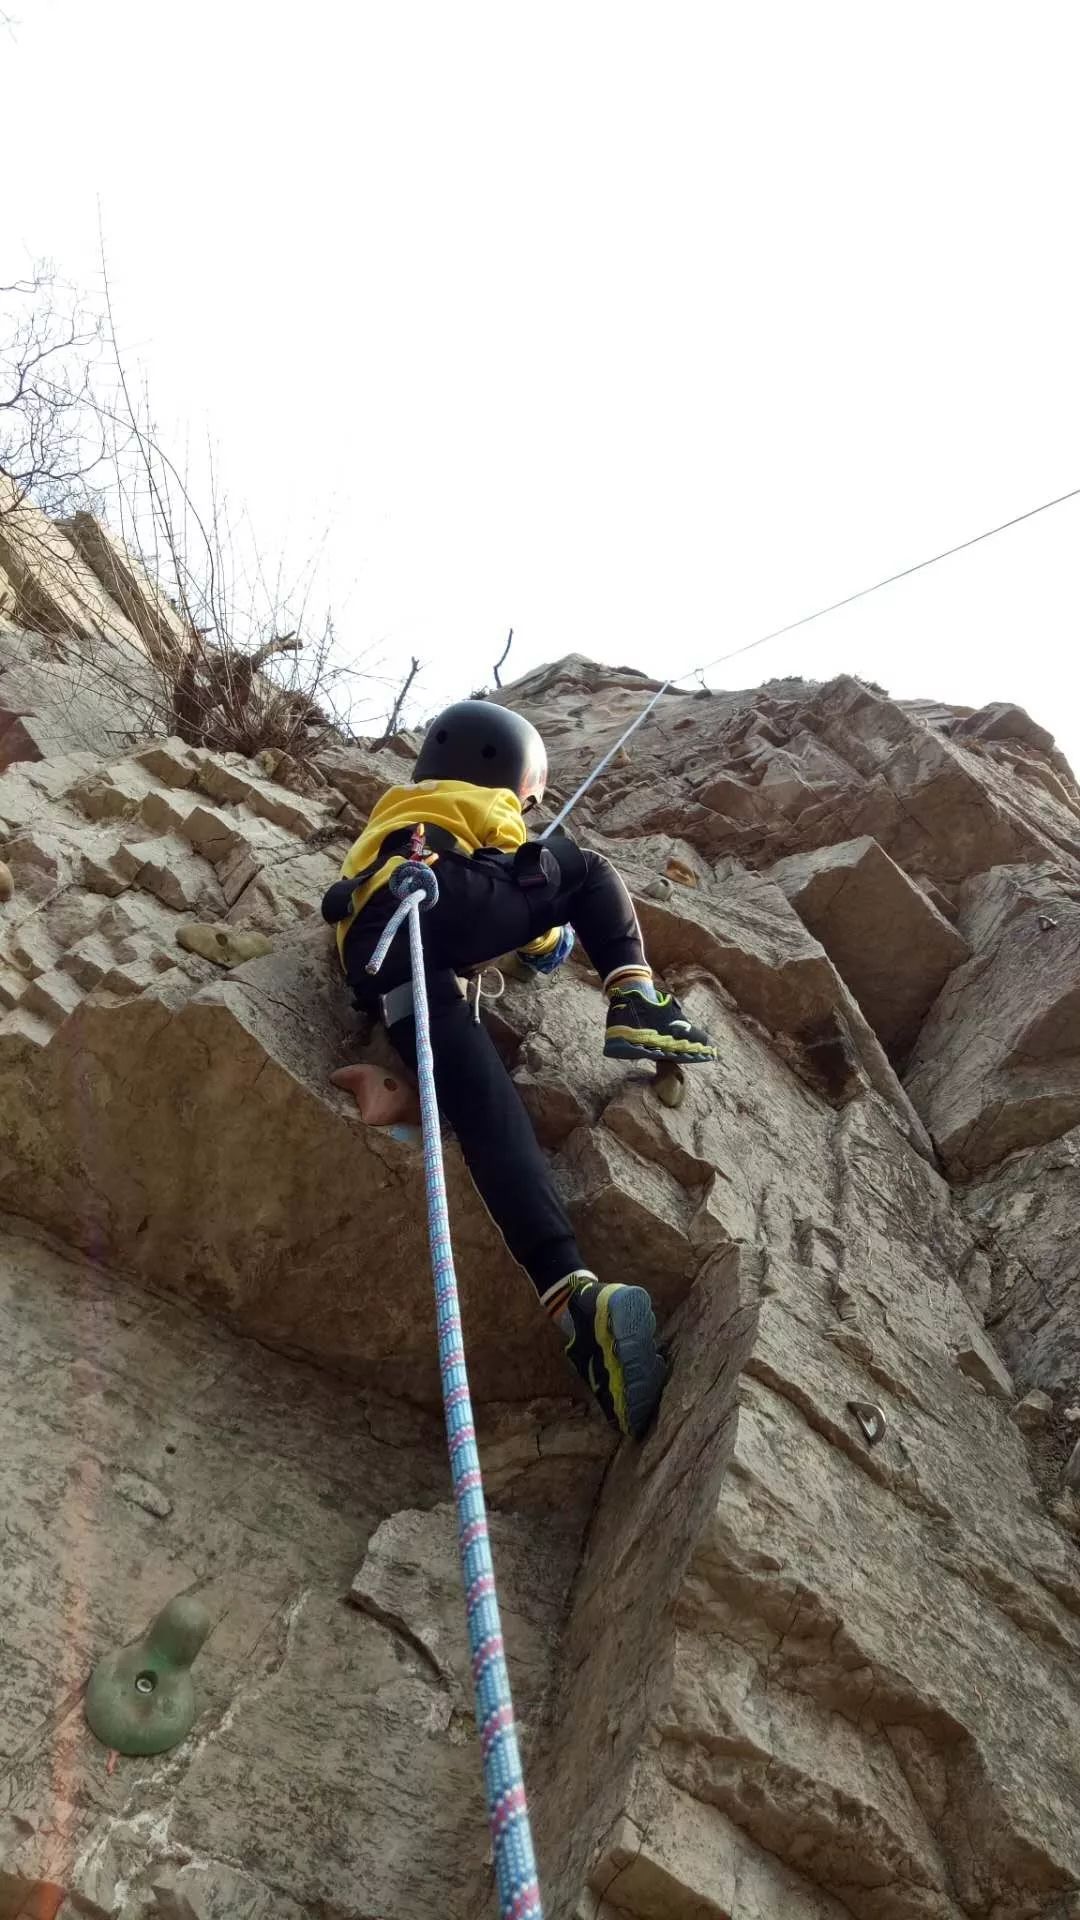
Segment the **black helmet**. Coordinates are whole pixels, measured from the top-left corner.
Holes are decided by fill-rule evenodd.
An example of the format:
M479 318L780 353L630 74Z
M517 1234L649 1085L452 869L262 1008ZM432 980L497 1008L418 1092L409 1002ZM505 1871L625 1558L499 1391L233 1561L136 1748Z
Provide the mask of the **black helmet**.
M520 715L492 701L473 699L456 703L442 712L430 725L414 769L413 782L428 780L459 780L483 787L506 788L516 793L524 808L542 800L547 778L547 759L543 741L534 727Z

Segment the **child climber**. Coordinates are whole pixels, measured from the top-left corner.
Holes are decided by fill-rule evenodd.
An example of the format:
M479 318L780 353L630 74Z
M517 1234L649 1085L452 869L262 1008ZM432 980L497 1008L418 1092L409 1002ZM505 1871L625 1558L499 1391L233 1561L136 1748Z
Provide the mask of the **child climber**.
M538 732L520 715L483 699L451 705L430 726L409 784L384 792L323 903L324 918L335 924L343 965L359 1004L370 1003L376 990L365 966L397 904L386 882L408 852L414 827L424 822L428 857L438 863L439 899L422 920L436 1087L440 1109L457 1136L472 1178L515 1259L528 1271L543 1307L565 1336L567 1354L611 1423L622 1433L641 1439L656 1409L665 1379L650 1296L643 1288L601 1282L583 1266L574 1234L521 1100L485 1028L473 1019L457 977L513 951L536 972L548 975L564 964L577 937L602 981L608 1000L604 1054L619 1059L677 1060L684 1064L715 1059L716 1047L653 982L631 898L611 863L560 833L541 843L528 841L523 815L542 800L547 774L546 752ZM407 937L394 942L379 977L382 1017L398 1054L415 1069L416 1051Z

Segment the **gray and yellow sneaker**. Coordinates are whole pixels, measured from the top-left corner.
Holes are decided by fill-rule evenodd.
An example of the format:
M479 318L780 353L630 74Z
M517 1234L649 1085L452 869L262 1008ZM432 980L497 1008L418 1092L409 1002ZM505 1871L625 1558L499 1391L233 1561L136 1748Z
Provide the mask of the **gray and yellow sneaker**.
M656 1324L650 1296L643 1288L619 1283L603 1285L592 1275L584 1272L569 1276L570 1289L565 1308L574 1330L566 1346L567 1355L593 1394L606 1418L622 1435L641 1440L655 1415L668 1370L656 1343Z
M604 1050L605 1057L620 1059L645 1059L674 1062L684 1065L714 1061L719 1051L704 1030L692 1024L671 994L660 994L654 999L629 986L611 993L607 1017Z

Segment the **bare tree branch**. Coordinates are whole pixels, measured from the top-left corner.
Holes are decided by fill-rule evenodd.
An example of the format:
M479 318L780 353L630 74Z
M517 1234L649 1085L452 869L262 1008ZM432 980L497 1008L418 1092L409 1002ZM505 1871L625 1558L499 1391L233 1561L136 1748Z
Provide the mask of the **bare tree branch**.
M497 688L502 688L500 670L507 658L512 644L513 634L512 626L509 631L507 641L502 654L493 669L495 684Z
M372 687L383 679L359 663L337 664L337 635L329 613L313 633L308 619L318 556L310 556L293 582L279 563L270 585L245 512L234 518L211 449L208 484L199 488L161 445L143 380L134 378L120 349L103 238L104 311L101 320L86 320L75 297L43 267L0 288L0 482L0 517L1 542L19 550L23 581L12 581L20 624L50 635L53 649L85 678L96 678L123 700L146 733L175 732L192 744L251 755L269 752L279 778L319 784L314 760L325 743L353 737L358 712L372 725ZM102 517L101 500L121 536L116 552L85 510ZM394 728L420 664L415 661L389 716ZM103 345L112 367L111 391L98 362Z
M84 312L74 293L43 262L28 275L0 285L0 473L9 483L5 512L17 511L26 498L50 513L69 510L73 504L87 505L92 479L106 452L96 421L87 406L92 369L101 344L101 324Z
M397 730L399 720L406 699L412 684L420 668L419 658L413 657L409 671L397 694L383 734L375 744L375 751L386 746Z
M295 632L274 638L262 645L251 657L253 670L260 670L271 658L288 653L296 654L303 650L304 643Z

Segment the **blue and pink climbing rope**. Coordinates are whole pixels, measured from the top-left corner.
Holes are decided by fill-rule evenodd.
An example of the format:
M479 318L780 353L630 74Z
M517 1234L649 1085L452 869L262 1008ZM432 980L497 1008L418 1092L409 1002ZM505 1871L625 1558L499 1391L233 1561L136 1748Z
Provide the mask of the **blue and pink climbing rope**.
M462 1335L458 1288L451 1240L423 958L420 911L438 900L438 882L432 869L422 862L423 829L416 829L412 857L395 870L388 884L400 902L368 964L369 973L378 973L400 926L408 920L429 1230L435 1291L439 1359L473 1673L475 1708L489 1812L501 1920L544 1920L502 1633Z

